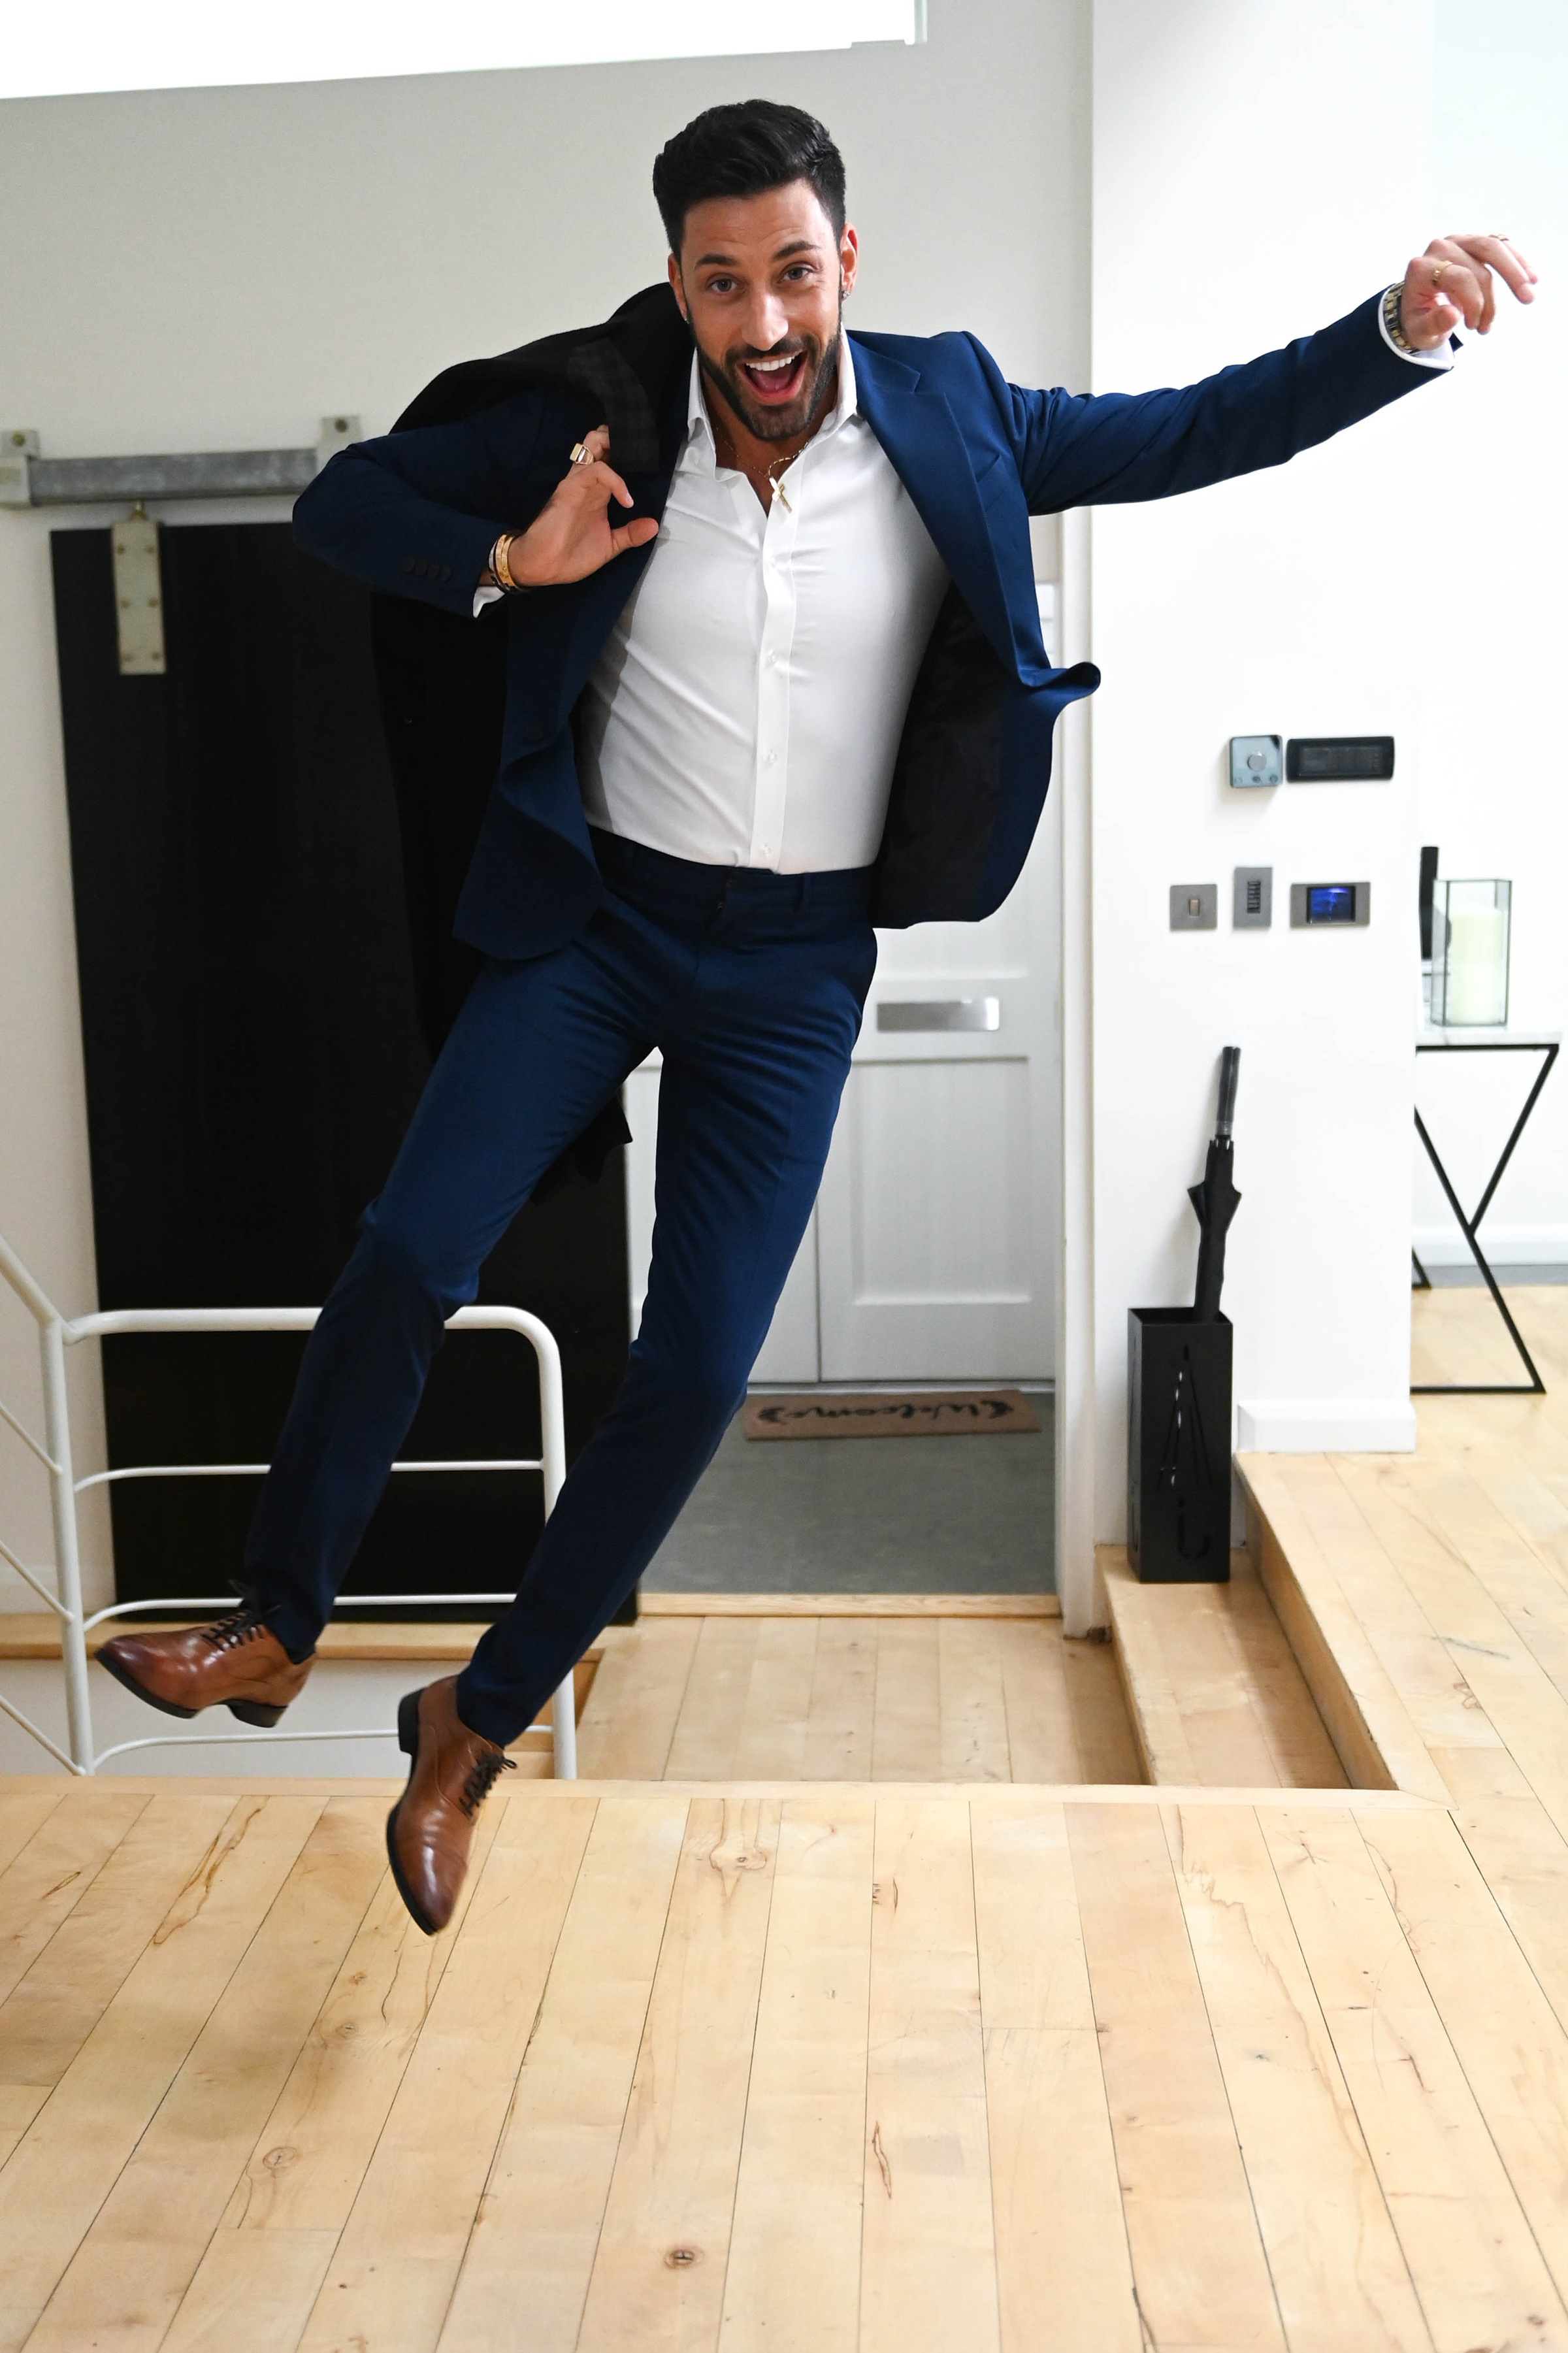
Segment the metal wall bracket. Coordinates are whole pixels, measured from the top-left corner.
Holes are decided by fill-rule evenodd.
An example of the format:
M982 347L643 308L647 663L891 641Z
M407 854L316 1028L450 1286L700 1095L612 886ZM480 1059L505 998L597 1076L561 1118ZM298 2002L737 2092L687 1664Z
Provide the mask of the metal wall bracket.
M110 532L121 674L127 676L163 676L166 671L158 526L138 504L130 519L115 524Z
M11 428L0 431L0 506L24 507L31 504L30 461L38 455L39 438L35 429Z
M310 448L43 459L36 430L16 428L0 430L0 505L23 506L121 503L253 496L298 496L331 456L362 437L359 417L342 413L321 417L319 442Z

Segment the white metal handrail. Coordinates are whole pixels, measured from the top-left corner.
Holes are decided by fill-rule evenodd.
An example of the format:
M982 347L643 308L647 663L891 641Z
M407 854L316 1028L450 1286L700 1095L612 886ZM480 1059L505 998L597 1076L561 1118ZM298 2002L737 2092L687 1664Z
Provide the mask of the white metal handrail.
M58 1593L53 1593L0 1541L0 1556L60 1620L69 1754L1 1694L0 1709L69 1771L89 1777L111 1757L133 1749L168 1746L396 1737L393 1727L157 1735L94 1750L88 1668L87 1634L109 1618L234 1606L234 1597L170 1599L109 1605L87 1617L82 1605L76 1498L86 1489L128 1478L251 1475L265 1472L268 1464L141 1465L74 1478L64 1348L83 1340L116 1335L310 1330L321 1312L314 1308L121 1310L68 1319L58 1311L10 1246L0 1236L0 1273L38 1324L46 1431L42 1443L1 1403L0 1416L38 1459L49 1478ZM563 1396L559 1349L548 1326L525 1310L503 1306L471 1306L457 1311L448 1330L508 1329L529 1340L537 1361L542 1450L540 1457L395 1462L395 1472L541 1472L545 1516L552 1511L565 1475ZM574 1678L569 1671L551 1703L555 1778L576 1778ZM509 1593L341 1595L335 1606L508 1605Z

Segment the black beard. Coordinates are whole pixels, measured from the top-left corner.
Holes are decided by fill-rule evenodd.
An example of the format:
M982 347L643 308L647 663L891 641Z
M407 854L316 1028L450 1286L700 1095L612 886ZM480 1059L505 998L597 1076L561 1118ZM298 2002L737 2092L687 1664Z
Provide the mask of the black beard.
M704 377L753 438L768 443L807 438L816 431L836 386L837 367L842 336L842 301L837 328L822 355L803 402L799 397L784 410L760 410L754 415L739 379L698 347L700 364ZM812 339L806 338L804 346L809 354Z

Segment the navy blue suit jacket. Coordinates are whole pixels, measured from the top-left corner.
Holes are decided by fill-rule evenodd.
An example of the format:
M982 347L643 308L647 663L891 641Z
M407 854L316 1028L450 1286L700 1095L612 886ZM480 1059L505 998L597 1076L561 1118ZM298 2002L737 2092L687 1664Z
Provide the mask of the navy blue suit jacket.
M451 811L471 812L458 828L467 871L455 913L458 938L503 959L537 955L572 938L601 900L575 767L572 716L594 662L651 551L629 551L587 580L508 600L475 622L471 599L498 533L524 527L550 496L580 433L608 417L612 454L644 514L661 512L684 432L691 344L667 286L637 295L607 324L451 371L426 391L393 433L338 455L296 504L299 543L384 595L378 653L415 901L453 855ZM1164 498L1283 461L1432 379L1382 340L1376 297L1325 330L1183 389L1091 396L1013 386L973 335L852 337L859 406L931 532L952 580L919 671L902 733L870 909L879 925L986 916L1018 876L1044 805L1057 715L1100 682L1092 664L1052 668L1040 632L1026 520L1077 506Z

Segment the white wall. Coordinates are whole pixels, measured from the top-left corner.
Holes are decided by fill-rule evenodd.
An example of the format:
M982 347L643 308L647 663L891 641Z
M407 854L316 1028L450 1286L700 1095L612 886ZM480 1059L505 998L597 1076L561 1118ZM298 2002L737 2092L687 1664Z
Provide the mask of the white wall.
M0 308L6 353L0 425L36 427L52 455L307 444L322 412L346 407L379 431L427 376L449 361L599 316L664 267L647 173L658 143L704 104L762 90L821 112L844 147L864 257L853 322L917 332L968 325L1022 381L1083 383L1087 369L1088 0L931 0L929 42L826 55L12 102L0 107ZM47 552L48 513L0 515L0 1226L69 1311L94 1303L90 1210ZM0 1534L31 1562L47 1557L44 1503L20 1450L0 1430ZM30 1335L0 1300L0 1395L36 1414ZM100 1589L109 1558L105 1518L86 1530ZM88 1365L81 1451L100 1460Z
M1092 519L1092 649L1105 683L1092 708L1093 1244L1097 1535L1116 1542L1124 1531L1126 1310L1191 1298L1196 1232L1184 1188L1200 1176L1220 1047L1243 1047L1236 1166L1244 1201L1232 1233L1226 1307L1236 1324L1236 1397L1258 1411L1262 1443L1282 1436L1287 1407L1298 1443L1397 1444L1409 1430L1407 1256L1416 797L1423 764L1417 571L1400 528L1438 477L1454 405L1439 383L1285 470L1152 507L1099 511ZM1186 380L1334 319L1395 277L1432 231L1427 155L1430 26L1425 0L1357 0L1304 9L1287 0L1095 0L1092 375L1096 389ZM1399 743L1393 784L1232 794L1222 764L1232 733L1393 732ZM1290 931L1290 881L1371 880L1372 927L1337 936ZM1260 934L1230 929L1231 871L1241 863L1273 865L1275 927ZM1168 932L1167 886L1192 880L1220 884L1221 927L1207 935Z
M1568 643L1568 453L1562 427L1562 386L1568 369L1568 174L1563 151L1568 115L1568 13L1558 0L1437 0L1435 227L1499 228L1515 237L1542 276L1541 298L1525 317L1505 297L1498 329L1468 353L1446 403L1440 466L1413 519L1421 526L1426 746L1418 799L1421 840L1438 844L1445 874L1505 875L1515 886L1510 1025L1568 1033L1568 959L1563 951L1563 896L1568 884L1568 766L1563 741L1561 682ZM1496 1261L1568 1261L1568 1065L1558 1065L1481 1230ZM1473 1208L1527 1090L1532 1058L1468 1056L1449 1069L1422 1062L1418 1096L1463 1199ZM1436 1264L1468 1260L1430 1169L1416 1154L1415 1247Z

